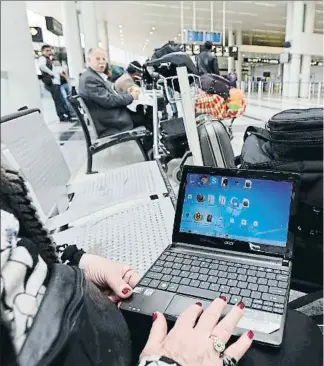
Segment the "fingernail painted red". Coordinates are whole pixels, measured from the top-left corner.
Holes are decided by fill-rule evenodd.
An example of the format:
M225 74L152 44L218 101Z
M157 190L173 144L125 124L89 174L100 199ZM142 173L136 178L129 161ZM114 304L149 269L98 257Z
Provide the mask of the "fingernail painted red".
M128 288L124 288L122 291L122 292L124 295L129 294L127 293L131 290Z
M249 330L248 334L247 332L247 335L249 339L253 339L254 338L254 334L252 330Z
M157 313L153 313L153 323L157 318Z
M237 304L237 305L240 309L244 309L245 307L244 303L242 301Z
M202 305L202 303L198 302L196 302L196 306L197 305L201 307Z
M226 302L227 300L228 299L224 296L220 296L220 300L221 299Z

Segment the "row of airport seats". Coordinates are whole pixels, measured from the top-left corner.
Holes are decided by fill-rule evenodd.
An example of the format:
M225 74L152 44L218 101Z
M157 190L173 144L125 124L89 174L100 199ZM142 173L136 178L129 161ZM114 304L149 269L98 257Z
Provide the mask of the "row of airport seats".
M46 124L40 111L34 109L21 111L1 118L1 151L2 163L19 172L24 177L40 217L46 228L52 233L54 240L57 244L75 244L89 252L105 256L117 261L129 263L142 274L171 242L175 202L175 197L170 184L159 162L155 161L143 161L115 169L106 168L96 174L78 176L78 181L73 180L58 143Z

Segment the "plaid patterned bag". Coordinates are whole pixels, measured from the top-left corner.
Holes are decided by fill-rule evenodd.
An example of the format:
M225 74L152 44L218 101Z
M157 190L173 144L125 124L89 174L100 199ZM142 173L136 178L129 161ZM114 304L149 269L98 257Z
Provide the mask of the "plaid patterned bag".
M201 113L211 115L220 120L228 118L233 118L243 114L246 108L246 104L243 92L237 89L230 89L230 97L226 100L220 96L216 94L209 94L201 90L197 94L195 102L195 113Z

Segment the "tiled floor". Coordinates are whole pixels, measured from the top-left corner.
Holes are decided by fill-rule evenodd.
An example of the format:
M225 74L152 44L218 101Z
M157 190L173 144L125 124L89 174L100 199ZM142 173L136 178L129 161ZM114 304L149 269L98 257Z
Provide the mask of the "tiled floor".
M53 102L47 97L43 99L43 112L46 122L60 144L64 156L71 171L73 177L84 173L85 169L86 151L86 147L81 128L77 123L59 123L56 119ZM249 125L263 127L270 117L282 110L290 108L307 108L312 107L307 100L294 102L290 101L280 101L268 98L262 99L249 98L247 109L245 115L238 118L233 125L234 138L232 144L235 155L240 154L243 141L244 132ZM115 168L137 162L144 161L137 146L132 141L118 146L115 146L105 151L98 153L94 158L94 170L97 170L104 165L106 170ZM309 315L322 313L324 301L320 300L302 310ZM169 168L168 172L170 177L173 169L179 164L179 159L169 162ZM291 290L291 299L298 298L301 294ZM171 180L173 187L177 190L177 184Z

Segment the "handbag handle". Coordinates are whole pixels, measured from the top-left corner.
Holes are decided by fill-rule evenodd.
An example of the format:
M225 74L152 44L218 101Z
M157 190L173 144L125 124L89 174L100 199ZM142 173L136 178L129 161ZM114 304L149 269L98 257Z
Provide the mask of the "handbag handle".
M248 136L252 135L252 134L266 141L271 141L271 139L267 130L263 128L251 126L249 126L246 130L243 139L244 143Z

